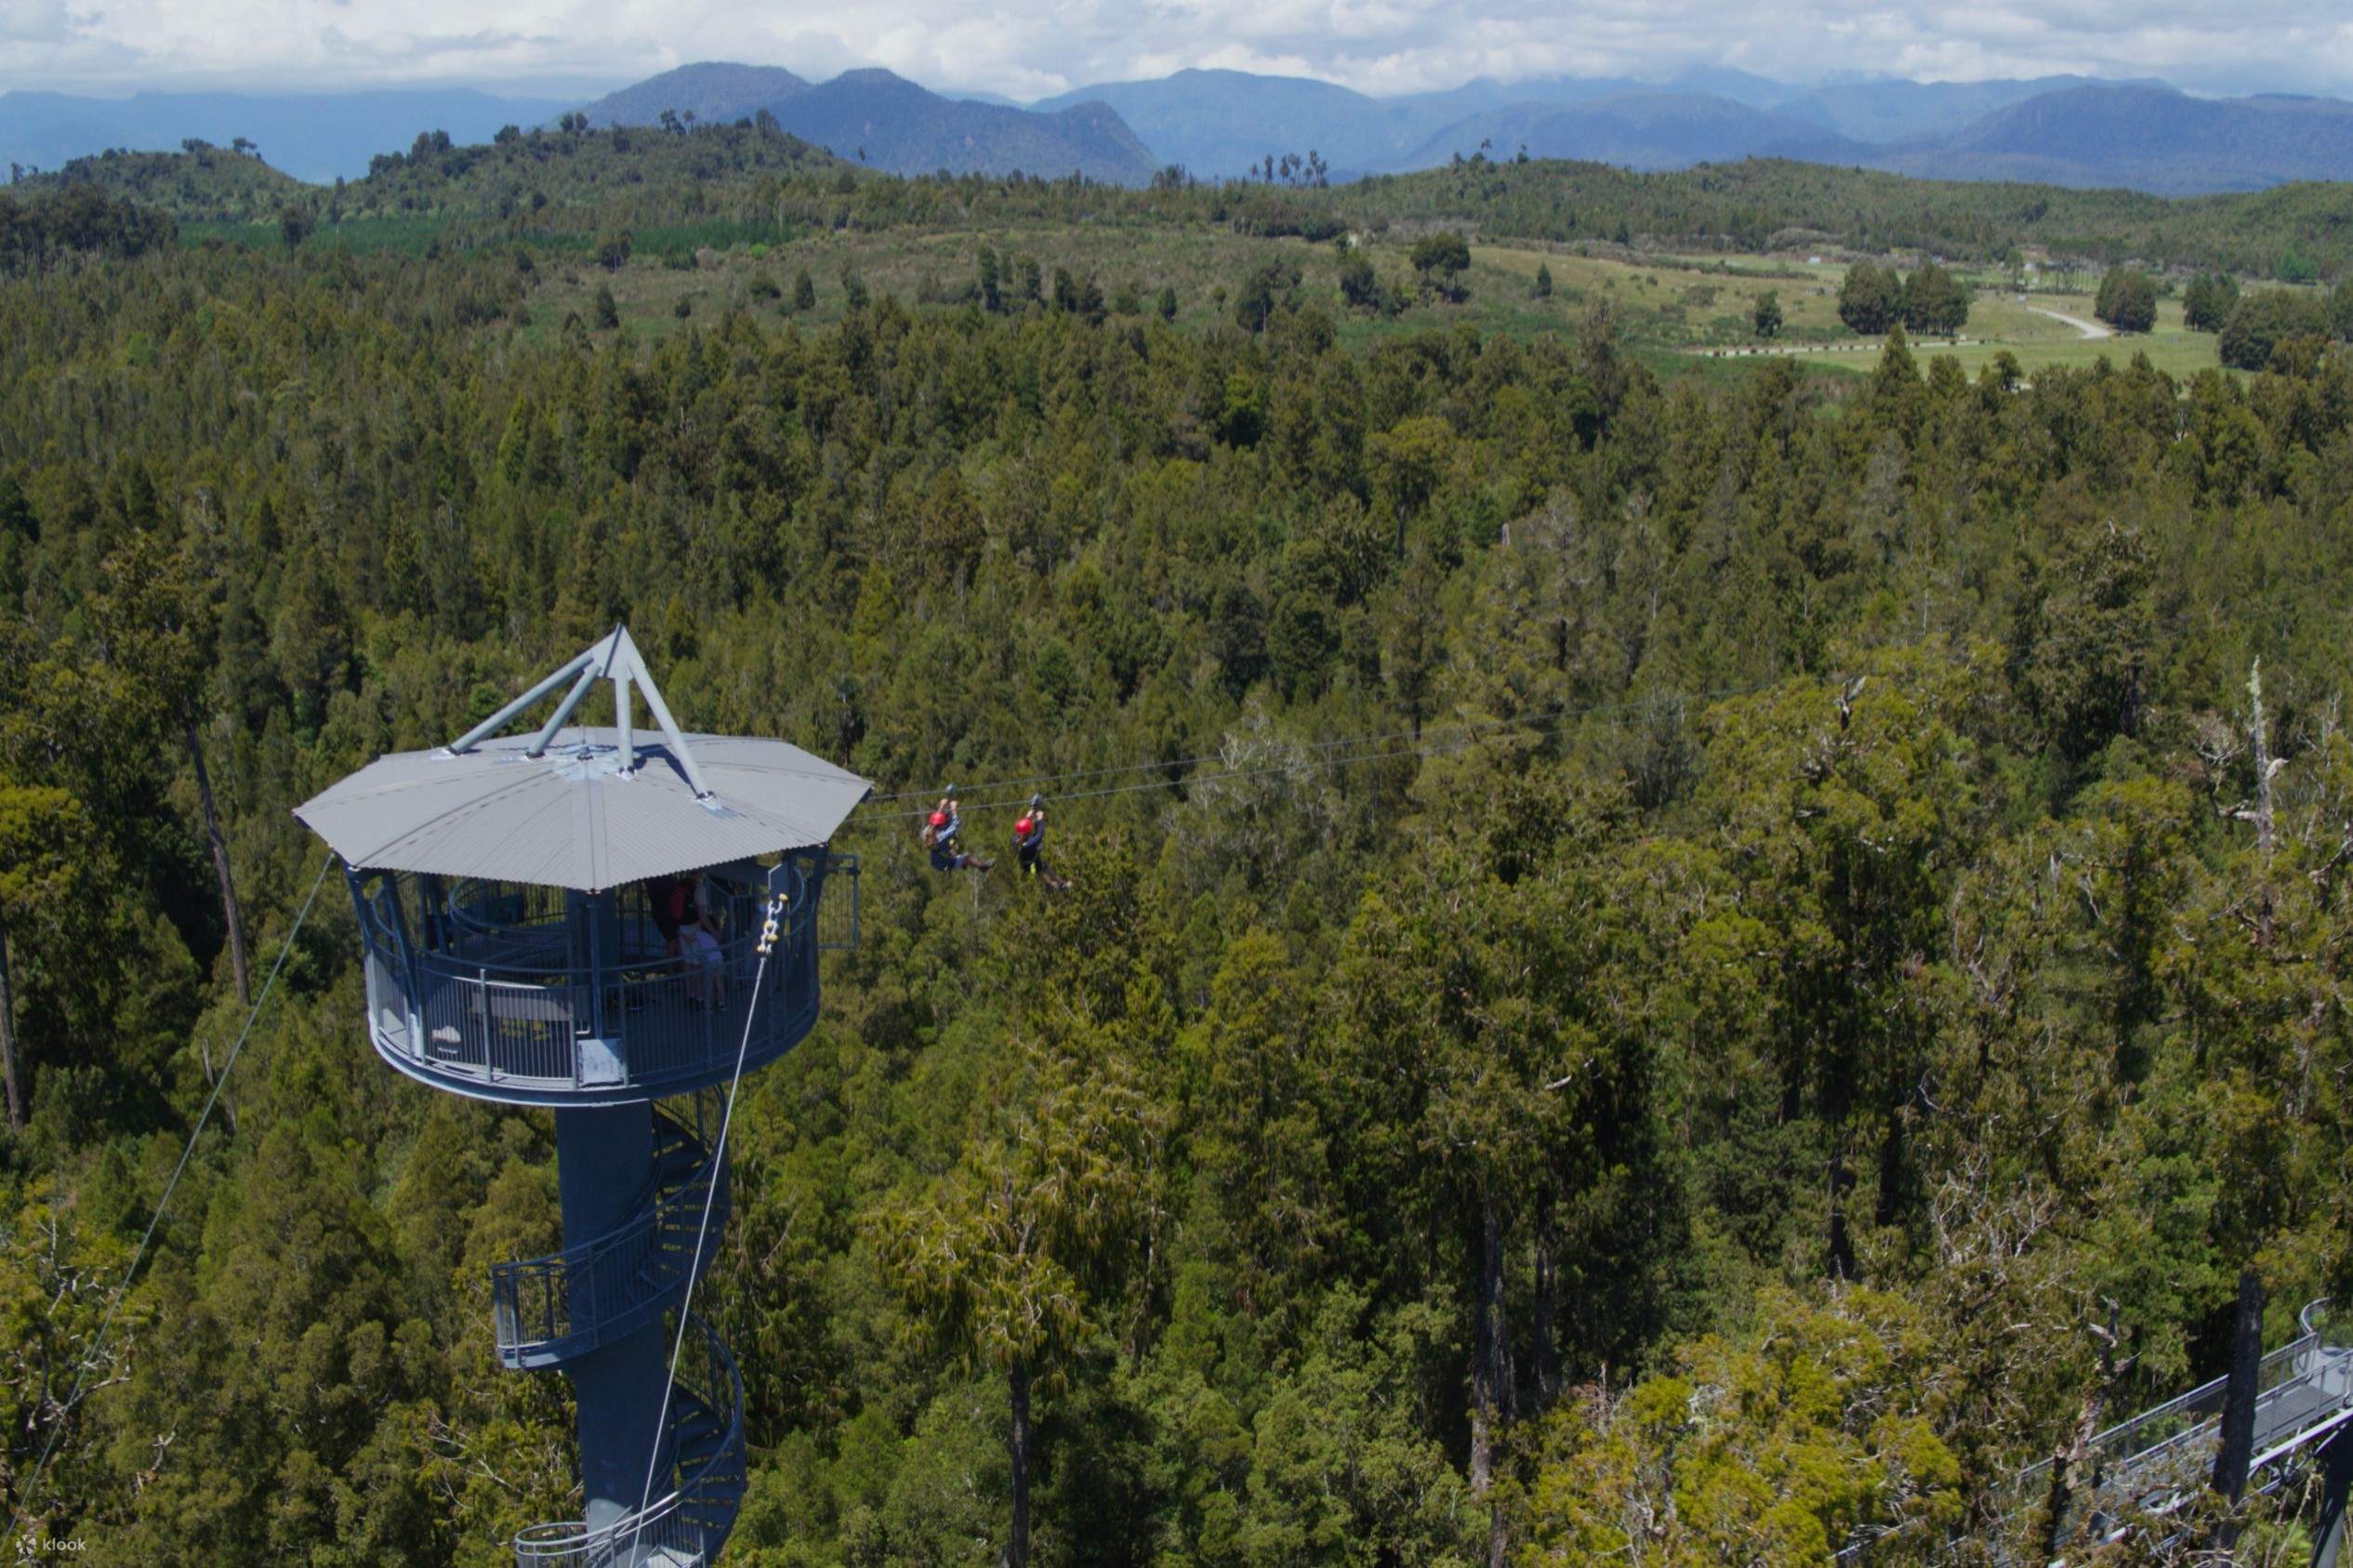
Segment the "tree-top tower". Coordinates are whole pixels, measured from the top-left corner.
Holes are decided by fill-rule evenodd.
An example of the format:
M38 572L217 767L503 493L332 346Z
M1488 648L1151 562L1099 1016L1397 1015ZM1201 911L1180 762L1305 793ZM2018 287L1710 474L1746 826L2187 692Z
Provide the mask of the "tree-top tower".
M827 874L847 866L826 844L868 784L787 743L681 732L626 629L619 627L445 748L382 757L296 810L341 859L363 935L369 1039L387 1063L450 1093L554 1111L564 1248L492 1270L498 1355L509 1368L562 1368L575 1391L585 1517L526 1530L515 1542L519 1563L682 1565L708 1561L732 1526L746 1481L740 1378L725 1346L685 1307L727 1213L718 1089L778 1056L807 1034L819 1008L817 905ZM612 686L612 727L572 726L575 712L601 680ZM533 733L504 736L507 728L560 689L563 697ZM632 698L641 698L655 732L634 729Z

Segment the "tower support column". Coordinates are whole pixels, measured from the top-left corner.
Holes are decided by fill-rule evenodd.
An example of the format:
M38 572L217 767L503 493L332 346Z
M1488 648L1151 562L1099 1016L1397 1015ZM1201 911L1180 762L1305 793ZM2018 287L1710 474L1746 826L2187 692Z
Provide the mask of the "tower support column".
M2337 1568L2346 1529L2346 1513L2348 1491L2353 1488L2353 1429L2342 1428L2323 1444L2320 1453L2323 1484L2321 1508L2314 1530L2313 1568Z
M668 1369L668 1337L663 1319L659 1318L564 1366L575 1393L586 1523L593 1533L637 1510L652 1468L658 1498L666 1473L662 1405ZM606 1107L559 1110L555 1113L564 1244L567 1249L599 1240L628 1220L653 1175L653 1112L647 1102ZM595 1298L626 1282L601 1280L593 1268L572 1283L571 1311L576 1323L612 1307Z

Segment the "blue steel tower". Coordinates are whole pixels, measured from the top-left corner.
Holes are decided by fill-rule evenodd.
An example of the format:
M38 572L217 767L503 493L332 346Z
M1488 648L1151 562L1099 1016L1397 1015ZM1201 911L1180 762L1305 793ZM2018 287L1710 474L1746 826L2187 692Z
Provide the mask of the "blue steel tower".
M806 1034L818 1013L819 895L856 867L826 847L867 783L783 742L681 733L625 628L618 628L446 748L384 756L297 809L342 860L364 949L368 1037L386 1063L425 1085L472 1098L553 1111L562 1217L562 1250L492 1270L497 1354L509 1369L561 1368L575 1393L584 1517L526 1529L514 1542L519 1564L678 1568L712 1560L733 1524L746 1481L740 1376L725 1345L687 1308L728 1212L721 1110L736 1075L767 1064ZM611 685L613 726L574 726L574 713L601 681ZM532 735L502 732L559 690L563 696ZM636 732L631 698L641 696L655 733Z

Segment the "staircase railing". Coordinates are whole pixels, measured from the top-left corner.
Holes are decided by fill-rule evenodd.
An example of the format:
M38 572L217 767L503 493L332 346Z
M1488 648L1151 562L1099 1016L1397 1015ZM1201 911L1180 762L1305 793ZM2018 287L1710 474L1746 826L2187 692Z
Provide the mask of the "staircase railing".
M711 1159L706 1136L657 1109L657 1172L630 1219L603 1236L544 1257L495 1264L491 1271L495 1330L499 1359L511 1369L554 1366L626 1336L673 1304L686 1285L707 1197L710 1214L698 1268L707 1270L730 1210L727 1169ZM691 1169L663 1171L681 1150L695 1155Z
M517 1568L629 1568L654 1561L678 1565L707 1563L720 1550L741 1506L747 1475L741 1378L731 1355L708 1324L690 1313L687 1344L671 1400L668 1438L673 1449L672 1468L656 1483L668 1487L641 1511L592 1531L577 1521L531 1526L514 1537Z

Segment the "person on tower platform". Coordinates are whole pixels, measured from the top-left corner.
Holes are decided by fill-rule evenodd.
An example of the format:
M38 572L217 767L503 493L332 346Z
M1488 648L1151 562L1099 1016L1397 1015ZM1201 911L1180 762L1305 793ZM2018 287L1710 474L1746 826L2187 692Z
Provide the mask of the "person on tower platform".
M957 801L957 787L951 784L926 821L920 838L933 870L944 872L971 869L985 873L994 863L961 850L956 843L960 828L960 816Z
M1041 881L1048 889L1059 891L1068 889L1070 883L1046 867L1042 860L1042 848L1046 826L1045 798L1041 794L1032 796L1026 811L1015 822L1012 837L1022 873Z

